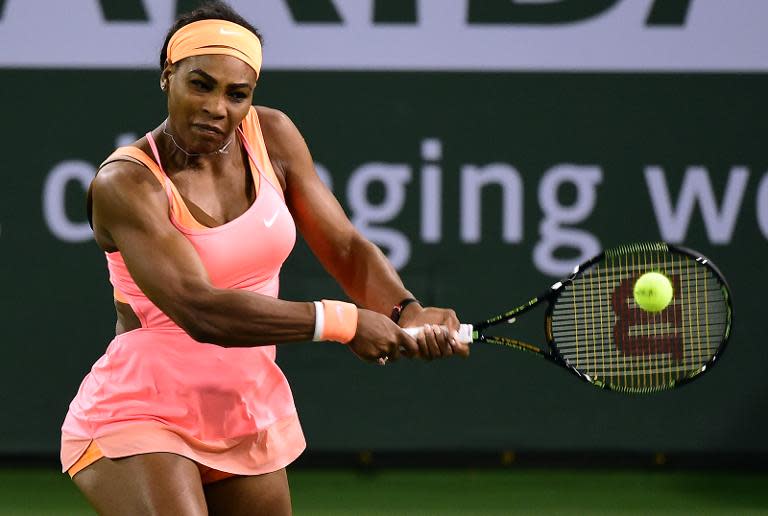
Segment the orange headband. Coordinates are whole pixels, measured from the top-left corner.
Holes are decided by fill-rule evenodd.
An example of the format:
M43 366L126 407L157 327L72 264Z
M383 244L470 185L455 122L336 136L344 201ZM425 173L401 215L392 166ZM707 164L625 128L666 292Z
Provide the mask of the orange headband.
M167 50L167 58L169 63L173 64L187 57L212 54L233 56L241 60L253 68L258 78L262 62L262 51L259 39L249 30L237 24L228 21L216 19L209 19L191 23L178 30L170 39Z

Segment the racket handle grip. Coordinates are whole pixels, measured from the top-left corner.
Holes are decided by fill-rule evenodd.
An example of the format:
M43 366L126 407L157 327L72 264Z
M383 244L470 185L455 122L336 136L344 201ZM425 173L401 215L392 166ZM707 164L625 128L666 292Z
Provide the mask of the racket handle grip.
M460 324L458 332L459 339L458 339L460 343L472 343L473 341L472 333L473 333L473 324ZM411 336L415 338L423 331L423 327L408 327L402 329ZM445 329L445 326L440 326Z

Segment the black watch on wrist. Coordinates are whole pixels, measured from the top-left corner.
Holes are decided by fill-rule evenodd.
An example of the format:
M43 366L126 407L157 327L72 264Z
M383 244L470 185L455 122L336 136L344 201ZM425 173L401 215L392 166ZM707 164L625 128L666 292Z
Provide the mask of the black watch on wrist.
M409 304L414 303L421 303L417 299L413 298L406 298L401 301L393 307L390 317L393 322L398 323L401 316L402 312Z

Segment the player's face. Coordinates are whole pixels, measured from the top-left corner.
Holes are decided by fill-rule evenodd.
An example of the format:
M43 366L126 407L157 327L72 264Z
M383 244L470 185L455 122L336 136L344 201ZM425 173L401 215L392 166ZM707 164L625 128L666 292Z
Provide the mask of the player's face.
M223 55L192 56L166 68L162 78L167 84L169 121L169 129L179 144L191 153L208 153L219 149L229 140L233 132L247 114L252 102L252 97L257 78L253 69L242 61L234 57Z

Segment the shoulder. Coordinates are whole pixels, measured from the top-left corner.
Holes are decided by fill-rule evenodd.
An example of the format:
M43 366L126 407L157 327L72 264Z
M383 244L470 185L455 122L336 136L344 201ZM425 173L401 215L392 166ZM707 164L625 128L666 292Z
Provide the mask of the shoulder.
M153 224L152 220L159 220L168 209L168 203L164 188L147 168L140 163L121 159L102 166L90 185L87 198L87 208L88 218L94 231L94 237L101 248L108 252L118 249L112 237L114 231L124 227L143 227Z
M283 146L303 140L298 128L287 114L280 110L263 106L254 106L253 111L257 114L264 138L267 143L272 143L273 146Z
M288 159L297 146L305 145L303 138L298 129L288 115L277 109L261 106L255 106L254 109L258 117L265 143L270 154L277 158Z
M125 191L137 189L145 189L151 191L158 190L162 191L163 187L150 170L144 165L128 158L111 161L100 168L92 183L92 188L96 191L110 192L115 191Z
M253 110L258 116L259 121L263 131L268 130L272 132L277 132L289 130L291 128L296 128L289 116L282 111L277 109L264 106L253 106Z
M142 137L133 143L117 148L102 162L92 184L102 187L128 187L132 185L141 185L163 187L163 182L159 175L159 170L151 170L149 165L156 165L151 157L152 151L146 137Z
M147 167L140 163L126 159L109 162L101 167L92 182L89 191L89 200L100 213L113 213L127 209L131 211L149 209L153 206L162 207L166 202L166 196L164 187Z

